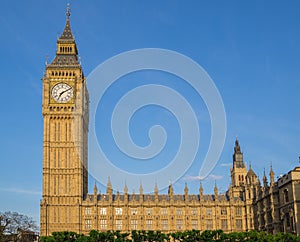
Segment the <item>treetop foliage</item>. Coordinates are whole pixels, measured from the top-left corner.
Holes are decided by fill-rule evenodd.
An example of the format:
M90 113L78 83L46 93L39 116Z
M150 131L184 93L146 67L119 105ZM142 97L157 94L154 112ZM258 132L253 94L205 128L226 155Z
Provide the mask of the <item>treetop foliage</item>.
M201 232L197 230L169 233L170 234L165 234L159 231L133 231L130 233L122 233L119 231L112 231L100 232L93 230L87 235L79 234L72 232L64 231L66 232L55 232L50 236L41 237L41 242L109 242L113 241L114 242L172 242L170 241L179 242L208 242L212 241L225 242L273 242L300 242L300 237L292 234L287 234L277 233L276 235L268 234L264 232L251 231L247 232L239 232L225 233L221 230L209 231L205 231Z

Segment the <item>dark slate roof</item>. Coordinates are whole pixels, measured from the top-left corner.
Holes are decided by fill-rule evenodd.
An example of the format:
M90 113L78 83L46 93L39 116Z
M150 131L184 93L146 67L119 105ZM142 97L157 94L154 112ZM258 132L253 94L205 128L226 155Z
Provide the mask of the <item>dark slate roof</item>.
M71 66L78 66L79 64L78 58L77 55L56 55L54 59L51 64L51 66L66 66L64 65Z
M75 55L74 52L68 53L63 53L56 54L55 58L54 59L51 63L50 66L53 67L60 67L64 66L73 67L77 67L80 65L77 54L78 53L76 44L71 30L70 23L69 15L66 16L68 16L66 22L64 30L62 34L58 40L57 39L57 43L68 43L74 45L75 51Z
M61 36L58 40L59 41L65 42L66 41L74 41L74 40L71 29L70 25L70 21L68 17L66 23L66 24L63 32Z
M126 195L118 193L120 194L112 194L112 201L123 201L125 200L125 196ZM153 194L143 194L142 196L144 202L149 201L155 202L155 195ZM140 201L140 194L128 194L128 201L132 201L134 200L138 202ZM200 195L196 194L192 194L188 195L188 201L200 201ZM158 201L170 201L170 196L167 194L159 194L158 197ZM185 200L185 196L183 195L177 194L173 196L174 202L186 201ZM97 194L97 201L101 200L104 201L108 201L110 197L106 194ZM203 197L203 201L213 201L215 200L215 196L210 194L205 194ZM228 201L230 200L228 196L224 194L219 194L218 196L218 200L221 201ZM92 194L88 194L87 196L87 200L94 201L94 195ZM238 198L233 198L233 200L241 200Z

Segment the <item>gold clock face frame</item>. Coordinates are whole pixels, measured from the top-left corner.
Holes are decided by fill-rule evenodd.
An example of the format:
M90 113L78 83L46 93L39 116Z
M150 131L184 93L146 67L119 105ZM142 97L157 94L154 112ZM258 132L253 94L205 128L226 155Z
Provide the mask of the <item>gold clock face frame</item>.
M65 83L59 83L54 86L53 87L51 93L52 97L56 102L61 103L65 103L71 100L73 96L74 92L73 93L73 88L69 85Z

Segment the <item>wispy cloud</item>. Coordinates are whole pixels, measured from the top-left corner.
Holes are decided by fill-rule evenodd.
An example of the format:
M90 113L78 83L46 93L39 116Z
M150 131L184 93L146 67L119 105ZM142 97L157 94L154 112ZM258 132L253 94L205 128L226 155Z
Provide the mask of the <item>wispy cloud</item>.
M223 178L223 176L211 174L206 177L196 176L186 176L185 175L184 180L195 181L210 180L219 180Z
M233 164L231 163L223 163L221 164L220 165L220 166L225 167L229 167Z
M41 192L40 191L32 190L28 190L17 188L0 188L0 191L7 192L15 193L19 193L33 195L41 195Z

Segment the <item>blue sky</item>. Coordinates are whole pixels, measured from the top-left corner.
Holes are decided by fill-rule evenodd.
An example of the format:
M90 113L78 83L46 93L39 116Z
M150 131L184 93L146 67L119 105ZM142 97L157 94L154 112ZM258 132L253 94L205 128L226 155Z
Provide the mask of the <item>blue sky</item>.
M233 145L237 135L239 138L245 161L252 166L261 178L265 167L268 173L271 161L276 175L287 172L298 164L298 157L300 153L300 116L299 112L300 66L300 31L299 1L153 1L121 1L71 1L71 27L75 36L84 71L86 76L98 65L109 58L122 52L140 48L164 48L179 52L191 58L202 66L214 81L223 99L227 118L227 134L224 148L217 165L211 174L210 178L204 181L204 192L212 192L215 179L221 192L225 192L229 184L229 165L232 161ZM57 36L62 32L65 22L65 12L67 1L0 1L0 25L1 35L0 42L1 100L0 139L1 155L0 186L0 211L17 211L39 219L39 201L41 196L42 147L43 122L41 112L41 88L46 54L51 61L55 54ZM199 164L194 164L187 172L184 177L174 184L175 192L181 193L186 181L192 194L198 191L199 181L192 178L198 175ZM209 142L209 133L207 129L207 117L201 103L198 109L203 116L202 139L204 149ZM147 73L135 78L153 78L165 80L163 74ZM147 112L143 112L140 121L149 120ZM176 131L176 122L172 120L169 126ZM133 122L138 129L142 127L135 118ZM170 117L166 112L162 124ZM90 178L90 191L95 179ZM155 113L156 109L149 110Z

